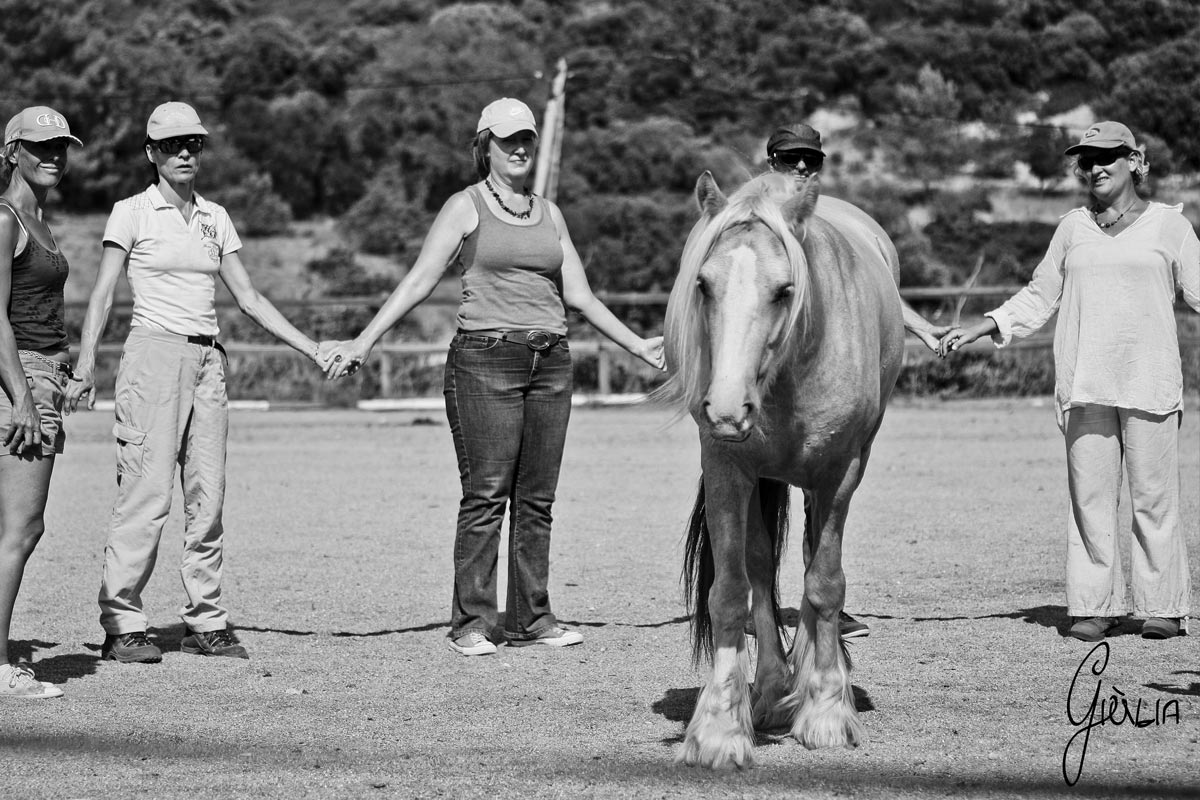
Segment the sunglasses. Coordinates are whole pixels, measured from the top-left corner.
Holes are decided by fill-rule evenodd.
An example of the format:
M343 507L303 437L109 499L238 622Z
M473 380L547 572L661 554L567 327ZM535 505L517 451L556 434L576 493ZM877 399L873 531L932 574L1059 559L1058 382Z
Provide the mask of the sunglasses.
M797 168L802 162L809 171L819 171L823 163L823 157L819 155L807 153L800 151L777 151L774 155L774 160L779 164L789 168Z
M186 137L174 137L150 142L151 146L164 155L176 155L186 148L192 155L203 152L205 144L205 138L197 136L190 136Z
M1077 165L1079 169L1086 172L1092 170L1095 165L1108 166L1125 157L1130 153L1126 150L1116 150L1080 155L1077 159Z

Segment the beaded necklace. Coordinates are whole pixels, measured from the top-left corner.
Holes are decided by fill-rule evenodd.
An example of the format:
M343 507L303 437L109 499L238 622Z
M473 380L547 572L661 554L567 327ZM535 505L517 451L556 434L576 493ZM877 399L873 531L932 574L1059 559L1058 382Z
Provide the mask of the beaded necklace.
M529 208L522 212L515 211L507 206L491 183L489 178L485 178L485 184L488 189L502 210L515 218L524 220L530 218L534 204L533 199L534 195L531 193L525 193L524 195L528 201Z
M1106 223L1102 223L1098 220L1098 216L1102 211L1098 211L1093 208L1091 212L1094 220L1099 228L1104 229L1108 229L1116 225L1138 202L1136 200L1132 203L1113 220Z

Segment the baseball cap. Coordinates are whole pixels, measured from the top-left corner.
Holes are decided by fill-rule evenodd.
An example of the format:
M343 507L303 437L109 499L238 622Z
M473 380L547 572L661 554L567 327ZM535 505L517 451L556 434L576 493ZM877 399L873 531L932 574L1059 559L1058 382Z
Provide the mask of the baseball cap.
M527 105L519 100L505 97L494 101L486 106L483 110L477 126L477 133L490 129L493 134L501 138L505 138L523 130L537 131L534 115Z
M1078 143L1069 147L1065 151L1065 155L1072 155L1084 149L1109 149L1121 147L1126 147L1132 150L1138 149L1132 133L1128 127L1121 123L1113 121L1102 121L1093 125L1086 130Z
M769 138L767 144L767 154L782 150L806 150L813 151L821 155L825 155L821 148L821 138L819 132L807 124L798 123L777 129Z
M146 131L147 137L153 140L159 140L173 137L191 135L208 135L208 131L204 128L196 111L188 104L176 101L164 103L155 108L149 118Z
M82 141L71 133L66 118L48 106L36 106L26 108L13 117L6 126L4 142L5 146L17 140L40 142L58 138L65 138L82 147Z

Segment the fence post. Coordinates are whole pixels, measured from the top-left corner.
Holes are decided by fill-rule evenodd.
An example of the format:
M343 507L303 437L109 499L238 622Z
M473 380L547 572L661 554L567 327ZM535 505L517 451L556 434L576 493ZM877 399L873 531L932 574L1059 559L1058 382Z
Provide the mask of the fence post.
M611 394L611 364L610 351L601 343L597 350L598 363L597 368L598 392L603 395Z
M392 354L385 350L380 353L379 370L379 395L384 398L390 398L392 395L392 379L393 365Z

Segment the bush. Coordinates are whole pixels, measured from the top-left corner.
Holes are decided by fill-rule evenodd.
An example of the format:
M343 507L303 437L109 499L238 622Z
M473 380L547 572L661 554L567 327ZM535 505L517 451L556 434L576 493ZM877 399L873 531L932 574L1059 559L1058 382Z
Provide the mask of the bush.
M293 219L293 214L289 205L274 191L271 176L265 173L252 173L236 185L229 186L222 190L221 203L227 210L240 234L255 236L268 236L287 232Z

